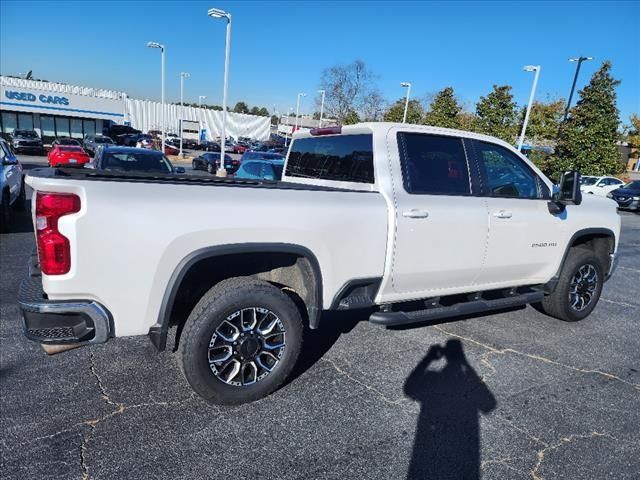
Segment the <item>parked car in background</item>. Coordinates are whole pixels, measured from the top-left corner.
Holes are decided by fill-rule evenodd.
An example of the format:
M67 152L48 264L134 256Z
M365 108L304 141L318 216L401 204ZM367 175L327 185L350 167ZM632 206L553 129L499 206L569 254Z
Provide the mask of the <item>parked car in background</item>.
M140 134L137 139L135 145L136 148L153 149L154 147L154 140L152 136L147 134Z
M273 147L268 150L268 153L277 153L282 155L286 155L287 149L286 147Z
M11 135L11 145L15 153L29 153L42 154L45 152L42 140L34 130L21 130L15 129Z
M640 180L637 180L614 190L608 193L607 197L616 201L620 209L628 210L638 212L640 212Z
M262 143L254 143L251 147L250 151L261 152L267 152L270 148L270 146L266 144Z
M164 154L166 155L170 155L174 156L179 154L179 147L174 146L165 142Z
M200 145L200 149L205 151L212 152L220 152L220 144L216 142L210 141L206 141Z
M166 156L156 150L117 146L114 147L102 148L98 149L95 158L87 167L98 170L132 172L155 173L162 173L169 174L176 173L180 174L185 173L184 167L174 167Z
M6 141L0 138L0 166L1 170L0 175L0 231L7 231L11 225L12 210L20 210L24 208L25 204L25 191L22 166Z
M246 151L241 158L241 161L244 162L250 160L258 160L275 161L279 161L284 160L284 156L280 154L276 153L262 152L250 151Z
M113 125L106 130L107 136L113 139L116 144L121 144L120 141L127 137L124 135L136 135L142 133L141 131L131 127L127 125Z
M220 153L209 153L207 152L195 157L192 162L192 166L193 170L205 170L214 175L219 168L220 160ZM225 170L230 174L235 173L240 165L240 161L232 159L230 155L225 155Z
M586 176L582 178L580 189L582 193L593 194L600 196L607 196L608 193L624 185L624 182L615 177L605 176Z
M281 179L284 165L284 159L278 160L252 160L244 161L240 164L240 168L235 172L235 178L241 179L260 180L270 180L277 181Z
M49 166L53 167L68 166L83 166L90 161L89 155L84 151L82 147L73 145L55 145L48 154Z
M187 138L183 139L183 149L195 150L198 149L198 144L196 140L190 139L185 139Z
M74 139L70 137L56 137L53 141L51 145L54 147L58 145L75 146L81 147L82 146L80 142L76 139Z
M111 145L115 145L115 142L111 138L107 136L97 135L86 135L83 144L84 148L89 154L93 156L99 146Z
M233 152L238 154L242 154L246 151L248 150L248 146L244 144L240 143L236 143L233 147Z

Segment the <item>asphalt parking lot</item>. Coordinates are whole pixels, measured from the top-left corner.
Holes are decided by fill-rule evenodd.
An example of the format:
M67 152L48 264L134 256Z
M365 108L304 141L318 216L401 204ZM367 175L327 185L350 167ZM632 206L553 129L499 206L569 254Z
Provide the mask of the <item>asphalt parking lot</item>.
M232 409L208 405L191 392L171 352L157 353L146 337L117 338L101 346L81 348L50 357L22 336L22 322L15 297L34 243L28 213L20 216L12 232L0 236L0 365L1 475L3 479L44 478L146 479L161 478L401 479L405 478L570 479L640 479L640 215L623 213L619 266L594 313L582 322L565 324L529 308L415 328L388 330L368 324L365 314L326 317L322 328L306 338L306 353L292 382L264 400ZM434 359L432 354L439 350L444 358Z

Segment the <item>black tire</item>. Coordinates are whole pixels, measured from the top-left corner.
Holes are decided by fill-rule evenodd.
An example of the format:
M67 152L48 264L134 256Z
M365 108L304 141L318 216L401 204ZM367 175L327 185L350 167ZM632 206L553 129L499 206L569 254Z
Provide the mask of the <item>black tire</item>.
M207 163L207 171L209 174L213 174L215 173L213 167L214 166L210 163Z
M24 211L26 208L26 186L24 182L24 177L21 182L21 191L18 197L15 202L14 201L13 208L17 211Z
M9 194L7 190L2 193L2 202L0 206L0 232L4 233L9 231L9 227L11 222L11 209L9 203Z
M197 170L197 163L194 159L192 162L192 168L194 171Z
M558 283L553 293L545 297L541 304L542 310L547 314L564 321L573 322L586 318L593 310L597 304L601 294L604 278L604 267L601 260L591 249L578 247L570 250L564 263ZM574 302L570 296L572 289L572 282L577 275L581 268L587 268L592 266L596 273L594 290L588 302L580 308L572 306ZM583 305L578 301L578 307Z
M246 277L224 280L213 287L204 295L195 307L186 321L180 339L178 351L178 362L188 382L198 394L211 403L234 405L255 401L268 395L280 387L290 374L296 363L302 347L303 335L303 323L298 309L290 298L274 286L264 281ZM262 308L274 313L280 321L279 325L285 333L282 337L284 345L275 364L271 366L272 370L248 385L231 385L223 379L223 371L219 372L220 377L214 373L210 365L210 344L213 334L218 332L218 328L237 312L253 308ZM243 341L236 349L241 350ZM236 347L231 347L235 355ZM253 378L258 376L257 369Z

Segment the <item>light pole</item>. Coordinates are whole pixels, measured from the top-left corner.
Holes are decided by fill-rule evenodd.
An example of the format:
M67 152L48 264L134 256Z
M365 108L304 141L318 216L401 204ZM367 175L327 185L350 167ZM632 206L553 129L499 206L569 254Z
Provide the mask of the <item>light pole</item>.
M299 109L300 105L300 98L306 96L306 93L298 93L297 98L296 113L294 133L298 128Z
M207 96L203 95L199 95L199 105L201 108L202 104L202 100L207 98Z
M161 150L164 155L165 147L165 135L166 131L165 118L165 46L157 42L148 42L146 47L153 48L157 48L161 49L161 110L161 132L162 130L161 139Z
M407 88L407 92L406 96L405 103L403 118L403 123L406 123L406 121L408 110L408 106L410 95L411 88L412 84L409 82L403 82L399 85L402 87Z
M534 79L525 115L525 117L521 133L518 144L518 151L521 151L525 136L527 126L537 84L541 67L540 65L536 66L529 66L524 66L523 70L529 72L535 71Z
M286 117L286 121L288 127L290 119L289 118L293 110L293 107L290 107ZM288 145L288 137L286 131L285 132L285 145L283 146L287 147Z
M318 90L318 93L321 93L321 101L320 116L318 126L320 128L322 126L323 112L325 97L325 93L326 93L324 89L320 90Z
M575 73L571 89L566 108L565 109L563 121L567 121L568 114L576 84L582 62L584 61L588 61L593 59L593 57L587 57L581 56L577 58L570 58L569 61L572 62L577 62L576 72Z
M227 21L226 31L224 79L223 94L223 105L221 138L220 161L219 169L216 173L217 176L225 177L227 173L224 164L224 160L226 141L227 100L228 75L230 47L231 31L231 14L219 9L213 8L208 10L208 16L215 18L225 18Z
M184 79L190 77L190 74L187 72L180 72L180 96L181 116L179 120L180 136L180 142L179 157L182 158L184 157L183 150L183 129L182 125L184 114L183 98L184 86Z

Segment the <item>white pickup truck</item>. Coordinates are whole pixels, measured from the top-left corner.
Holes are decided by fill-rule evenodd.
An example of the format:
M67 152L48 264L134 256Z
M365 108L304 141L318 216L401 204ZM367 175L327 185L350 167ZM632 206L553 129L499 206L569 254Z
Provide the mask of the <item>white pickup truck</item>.
M208 401L231 404L257 400L280 386L290 374L302 347L304 328L321 328L323 310L374 308L369 321L386 326L429 322L437 319L535 303L552 316L569 322L585 318L596 306L604 283L614 270L621 223L613 200L581 195L579 173L567 172L556 193L551 181L510 145L494 138L466 132L406 124L366 123L297 133L288 153L282 181L244 181L207 177L65 169L32 170L25 181L34 189L33 212L38 252L19 294L27 338L44 344L73 346L106 342L111 337L147 335L159 351L165 349L170 328L180 364L193 389Z

